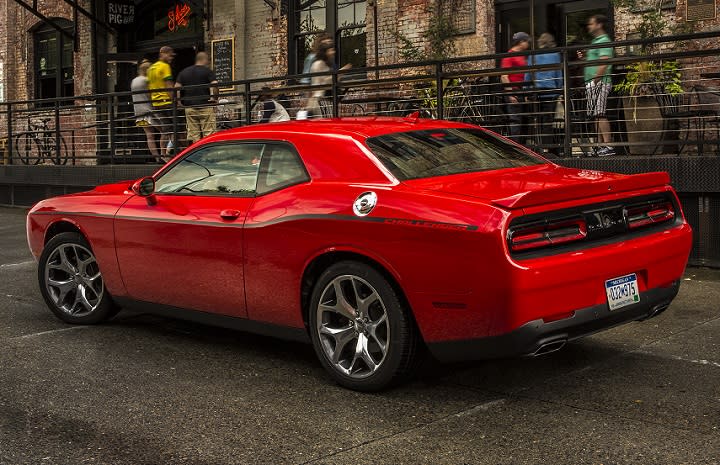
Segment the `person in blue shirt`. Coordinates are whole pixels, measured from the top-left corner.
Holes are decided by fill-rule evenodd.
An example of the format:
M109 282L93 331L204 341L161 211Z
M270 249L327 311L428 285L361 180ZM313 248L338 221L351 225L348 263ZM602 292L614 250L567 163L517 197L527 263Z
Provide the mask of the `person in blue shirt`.
M553 124L558 99L562 96L563 80L563 75L561 67L561 55L557 52L542 52L528 57L528 65L557 65L555 69L536 71L526 73L525 82L533 82L535 89L539 91L537 95L541 135L541 141L543 145L550 145L554 143ZM546 32L540 35L537 42L539 49L551 49L557 46L555 39L552 34ZM550 148L550 152L557 153L560 149Z

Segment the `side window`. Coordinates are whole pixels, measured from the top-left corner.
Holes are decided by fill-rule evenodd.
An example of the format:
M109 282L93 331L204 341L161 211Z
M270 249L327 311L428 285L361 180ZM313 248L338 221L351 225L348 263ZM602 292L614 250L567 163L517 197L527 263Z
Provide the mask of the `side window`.
M156 192L168 194L205 195L250 196L255 195L259 167L266 145L261 143L228 143L203 147L185 157L170 168L156 180Z
M300 158L292 146L285 144L268 144L262 162L260 169L258 183L258 194L262 194L300 183L309 181L310 179Z

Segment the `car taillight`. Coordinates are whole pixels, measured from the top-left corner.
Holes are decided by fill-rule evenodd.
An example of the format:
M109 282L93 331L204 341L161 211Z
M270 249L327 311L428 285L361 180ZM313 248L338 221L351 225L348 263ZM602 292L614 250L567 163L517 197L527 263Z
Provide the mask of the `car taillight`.
M632 206L627 209L626 215L628 228L632 230L669 221L675 218L675 211L671 202L660 202L656 203L652 203L640 206Z
M555 245L582 240L587 236L587 226L585 221L581 219L565 221L536 226L521 227L516 229L511 229L509 241L511 250L515 252Z

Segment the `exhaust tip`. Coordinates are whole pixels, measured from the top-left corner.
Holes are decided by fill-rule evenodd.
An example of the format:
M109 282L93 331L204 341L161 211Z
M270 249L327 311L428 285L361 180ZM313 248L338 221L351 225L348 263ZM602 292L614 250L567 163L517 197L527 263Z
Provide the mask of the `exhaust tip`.
M639 320L640 321L644 321L655 317L659 315L665 311L669 307L670 303L663 303L657 305L653 307L647 315Z
M566 345L567 341L566 339L560 339L562 340L557 340L545 343L540 346L531 356L538 356L548 354L557 351L561 349Z

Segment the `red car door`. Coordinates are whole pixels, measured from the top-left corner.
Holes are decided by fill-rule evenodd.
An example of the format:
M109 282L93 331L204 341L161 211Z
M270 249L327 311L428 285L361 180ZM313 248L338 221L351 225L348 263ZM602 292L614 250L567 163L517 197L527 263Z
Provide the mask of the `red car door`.
M234 316L246 317L243 259L243 223L254 200L259 164L265 144L255 143L223 143L202 146L157 175L154 202L139 196L130 198L117 213L115 223L115 240L119 267L129 297L136 300Z

